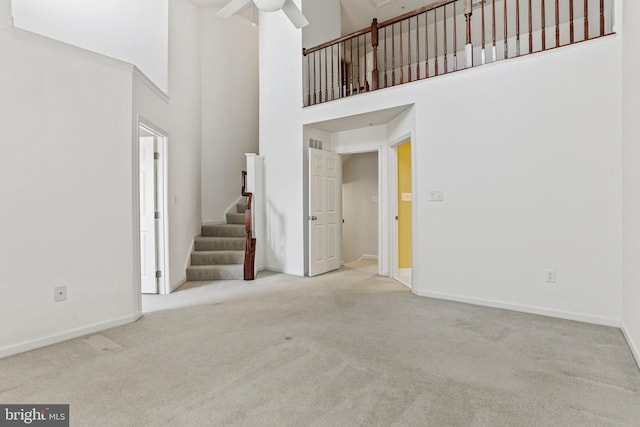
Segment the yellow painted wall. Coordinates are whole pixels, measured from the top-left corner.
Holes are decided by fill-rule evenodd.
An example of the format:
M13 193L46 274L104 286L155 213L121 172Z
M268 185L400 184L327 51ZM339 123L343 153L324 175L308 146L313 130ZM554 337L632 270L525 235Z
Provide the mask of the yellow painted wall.
M412 201L402 201L403 193L412 194L411 177L411 142L407 142L399 146L397 150L398 156L398 246L399 268L411 268L411 251L412 217Z

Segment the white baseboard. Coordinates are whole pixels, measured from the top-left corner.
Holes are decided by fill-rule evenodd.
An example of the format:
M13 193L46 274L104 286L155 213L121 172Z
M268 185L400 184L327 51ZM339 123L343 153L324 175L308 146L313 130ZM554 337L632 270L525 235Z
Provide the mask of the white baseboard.
M639 369L640 369L640 349L631 336L628 332L624 324L623 324L621 328L621 329L626 340L629 346L629 347Z
M367 260L378 261L379 259L378 255L364 254L363 253L359 259L360 260Z
M142 312L139 311L129 315L119 318L109 320L92 324L53 334L47 336L0 348L0 359L6 357L31 350L47 346L101 331L134 322L142 316Z
M476 298L444 293L424 291L413 289L413 293L419 296L445 300L461 302L470 304L527 313L583 322L593 324L621 328L621 319L611 318L580 313L542 308L540 307L530 306Z

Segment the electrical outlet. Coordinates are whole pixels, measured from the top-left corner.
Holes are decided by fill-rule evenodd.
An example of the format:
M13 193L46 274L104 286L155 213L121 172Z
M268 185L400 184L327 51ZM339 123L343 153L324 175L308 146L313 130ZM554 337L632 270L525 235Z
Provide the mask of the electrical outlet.
M550 283L555 283L556 281L556 270L550 269L546 270L545 271L545 282Z
M65 286L54 287L54 302L58 302L65 301L67 298L67 287Z

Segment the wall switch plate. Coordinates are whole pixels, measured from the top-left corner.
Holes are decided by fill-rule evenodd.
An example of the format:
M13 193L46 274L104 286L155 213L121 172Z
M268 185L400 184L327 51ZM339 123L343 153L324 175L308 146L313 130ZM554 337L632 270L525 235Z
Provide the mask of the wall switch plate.
M372 201L373 203L377 203L378 201L378 197L379 196L376 195L372 196Z
M550 283L555 283L556 281L556 270L550 269L546 270L545 271L545 282Z
M66 286L60 286L54 288L54 301L57 302L65 301L67 298L67 290Z
M430 191L429 194L429 201L434 202L443 202L444 200L444 191Z
M401 196L401 200L407 202L411 202L412 200L412 193L402 193Z

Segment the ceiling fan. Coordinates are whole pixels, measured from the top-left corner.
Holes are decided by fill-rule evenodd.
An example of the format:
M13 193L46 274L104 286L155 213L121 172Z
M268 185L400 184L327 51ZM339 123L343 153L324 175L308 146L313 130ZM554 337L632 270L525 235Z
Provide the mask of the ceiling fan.
M252 1L259 10L266 12L272 12L282 10L296 28L301 28L309 24L308 20L304 16L292 0L233 0L219 11L216 15L220 17L229 17L238 12L251 3Z

